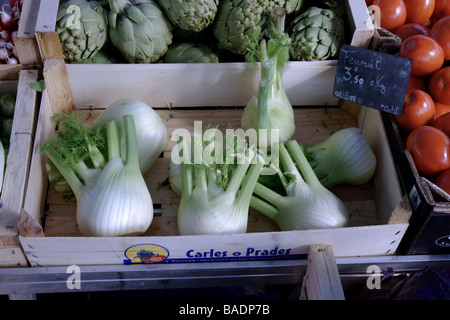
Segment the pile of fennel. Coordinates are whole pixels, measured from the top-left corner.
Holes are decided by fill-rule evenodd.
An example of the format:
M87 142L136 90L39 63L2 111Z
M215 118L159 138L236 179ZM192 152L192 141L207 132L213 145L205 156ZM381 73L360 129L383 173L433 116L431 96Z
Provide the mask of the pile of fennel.
M376 169L376 158L360 129L350 128L340 130L324 141L313 145L300 145L292 139L295 132L294 111L285 92L283 85L283 70L288 61L291 40L284 31L285 14L282 8L276 8L272 13L268 35L269 40L261 40L258 46L253 47L248 56L250 61L255 60L260 61L261 77L257 96L252 97L242 113L241 125L244 130L252 128L257 130L266 129L266 137L273 135L271 130L279 130L279 152L281 163L272 163L271 167L276 173L275 177L260 177L252 197L251 206L275 220L282 230L343 227L348 223L348 216L345 206L328 188L340 184L361 184L370 180ZM268 182L273 183L274 178L280 180L281 194L264 184ZM269 144L273 149L274 141L262 141L261 137L258 141L258 147L266 151ZM279 158L272 156L271 160Z

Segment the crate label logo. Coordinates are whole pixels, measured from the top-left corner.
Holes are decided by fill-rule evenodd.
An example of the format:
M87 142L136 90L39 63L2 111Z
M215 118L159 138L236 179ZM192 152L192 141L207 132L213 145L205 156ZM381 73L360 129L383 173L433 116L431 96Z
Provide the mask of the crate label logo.
M161 246L153 244L140 244L129 247L124 252L126 259L124 259L124 264L141 263L159 263L165 261L169 255L169 251L165 248Z
M445 247L450 247L450 235L446 235L446 236L441 237L436 240L435 242L438 246Z

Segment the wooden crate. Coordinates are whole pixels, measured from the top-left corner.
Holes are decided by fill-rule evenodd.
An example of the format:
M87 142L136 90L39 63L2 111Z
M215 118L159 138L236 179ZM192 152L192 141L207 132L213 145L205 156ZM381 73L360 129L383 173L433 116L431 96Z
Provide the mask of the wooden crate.
M348 44L364 48L368 48L370 44L374 30L373 24L368 12L367 7L364 1L356 0L337 0L345 5L348 19L348 32L346 40ZM64 2L63 0L45 0L47 1L42 1L39 10L39 14L36 28L38 32L52 32L55 30L56 20L56 15L60 4ZM310 63L310 67L314 67L316 63ZM333 61L333 65L336 65L337 60L329 60Z
M19 71L27 69L38 69L41 64L41 59L35 35L35 28L39 10L40 0L24 0L18 32L18 36L14 41L15 47L18 57L20 63L16 65L0 65L0 80L17 80L19 76ZM9 4L9 0L0 0L0 5Z
M116 98L129 96L141 100L155 108L166 124L168 131L168 143L163 155L145 177L157 212L151 226L145 235L137 237L83 237L77 228L75 216L76 204L62 202L47 181L44 170L45 159L39 152L40 147L54 130L50 118L54 111L46 91L43 95L24 209L34 226L42 225L44 235L22 232L20 240L31 266L65 265L70 264L89 265L134 263L133 254L138 248L166 254L166 262L192 262L221 260L284 259L305 257L311 244L332 245L335 257L394 254L407 227L410 211L407 204L403 202L400 188L379 112L373 109L367 109L363 131L367 137L378 159L378 165L374 179L367 184L357 187L341 186L332 189L346 205L351 215L351 225L345 228L280 232L274 223L255 211L250 211L248 233L213 236L178 236L176 216L179 199L168 186L157 190L157 185L168 177L169 157L174 143L170 138L172 131L178 128L185 128L192 131L195 120L201 120L205 125L209 123L223 129L231 125L239 127L242 108L256 91L254 83L259 81L259 76L251 63L225 72L225 75L215 74L215 81L203 81L201 77L192 77L188 70L173 76L164 77L171 72L155 72L152 67L117 66L113 68L67 65L67 73L72 90L75 108L80 112L87 113L91 121ZM316 106L295 107L296 132L295 137L302 143L314 143L326 138L339 129L359 125L362 116L356 117L335 106L324 106L318 98ZM290 88L288 96L294 106L303 106L303 95L311 91L311 87L302 85L302 77L312 71L297 64L289 64L286 69L286 87ZM210 76L209 65L197 65L202 69L206 79ZM328 93L318 86L314 91L317 98ZM334 77L326 77L323 82L334 82ZM192 107L187 109L185 103Z
M1 203L0 210L0 267L4 267L27 266L27 261L21 249L18 237L18 224L20 213L25 195L26 187L31 159L37 115L37 96L36 92L30 88L29 83L37 81L38 75L36 70L21 70L19 76L19 80L0 81L0 94L9 93L16 94L16 104L9 150L5 171L3 187L0 199Z
M450 198L436 186L431 182L432 178L419 173L415 165L411 155L405 147L406 142L407 132L399 127L393 116L386 114L383 119L393 156L398 168L398 173L402 182L404 192L409 198L412 204L412 216L410 220L410 224L400 245L399 250L402 254L450 254Z

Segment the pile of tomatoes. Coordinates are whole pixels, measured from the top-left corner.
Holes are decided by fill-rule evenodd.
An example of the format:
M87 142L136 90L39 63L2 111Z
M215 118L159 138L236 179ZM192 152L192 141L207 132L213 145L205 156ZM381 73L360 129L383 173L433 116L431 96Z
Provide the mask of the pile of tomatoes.
M366 0L367 5L378 6L379 14L379 21L382 27L397 35L402 41L398 55L412 60L411 74L404 102L402 114L394 117L398 124L405 133L406 148L410 153L418 172L432 181L443 190L450 194L450 0Z

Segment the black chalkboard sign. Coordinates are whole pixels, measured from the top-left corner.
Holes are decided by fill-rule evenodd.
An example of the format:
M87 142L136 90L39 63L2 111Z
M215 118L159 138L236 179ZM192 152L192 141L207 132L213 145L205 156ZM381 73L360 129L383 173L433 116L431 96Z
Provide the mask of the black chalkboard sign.
M410 74L412 64L412 60L394 55L361 48L348 45L343 45L340 50L335 79L333 96L353 102L385 112L398 115L402 113L403 105Z

